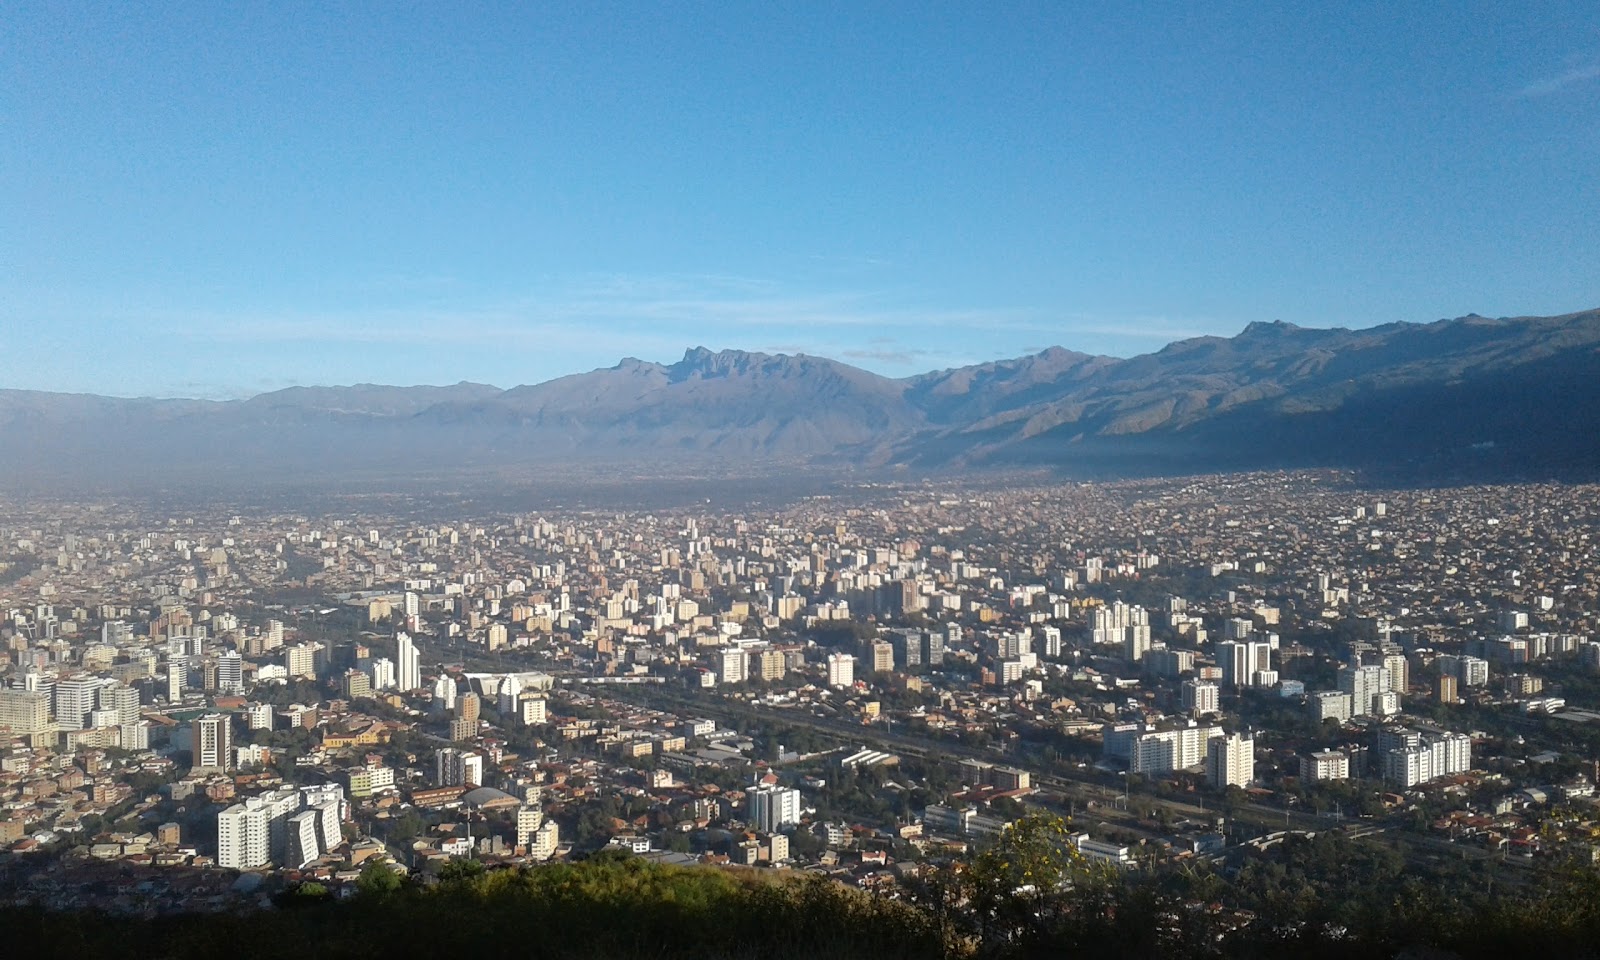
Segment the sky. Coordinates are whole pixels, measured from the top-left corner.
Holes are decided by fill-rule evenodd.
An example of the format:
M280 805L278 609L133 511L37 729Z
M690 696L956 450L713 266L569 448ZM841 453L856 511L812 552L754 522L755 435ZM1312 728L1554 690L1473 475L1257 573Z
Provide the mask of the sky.
M488 382L505 387L611 365L626 356L671 363L689 346L821 354L895 377L1059 347L1128 357L1192 335L1232 335L1254 320L1355 327L1465 315L1553 315L1600 305L1600 3L1584 2L848 3L82 3L9 4L0 33L0 387L137 396L241 397L296 384Z

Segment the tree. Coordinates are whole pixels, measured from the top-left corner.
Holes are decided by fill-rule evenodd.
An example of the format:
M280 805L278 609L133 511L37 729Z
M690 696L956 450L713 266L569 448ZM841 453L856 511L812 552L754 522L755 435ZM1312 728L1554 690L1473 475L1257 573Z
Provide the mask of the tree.
M481 876L485 871L484 865L481 861L474 859L452 859L440 867L437 874L441 882L453 882L469 880Z
M369 860L362 869L356 883L359 895L364 897L381 898L399 891L403 885L401 878L398 873L380 860Z

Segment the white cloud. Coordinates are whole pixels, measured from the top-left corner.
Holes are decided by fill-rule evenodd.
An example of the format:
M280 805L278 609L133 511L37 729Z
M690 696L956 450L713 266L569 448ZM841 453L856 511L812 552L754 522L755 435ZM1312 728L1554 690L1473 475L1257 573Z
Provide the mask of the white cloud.
M1517 97L1524 99L1541 98L1559 93L1571 87L1600 78L1600 62L1594 62L1571 69L1561 74L1539 80L1529 84L1518 91Z

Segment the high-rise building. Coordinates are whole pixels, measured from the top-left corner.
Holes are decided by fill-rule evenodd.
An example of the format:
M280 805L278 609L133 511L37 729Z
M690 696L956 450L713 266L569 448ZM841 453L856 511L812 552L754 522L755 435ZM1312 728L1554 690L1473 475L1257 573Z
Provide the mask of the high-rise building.
M1350 721L1353 711L1351 694L1338 691L1320 691L1308 695L1307 704L1312 719L1319 723L1331 719L1341 722Z
M139 691L123 683L114 683L101 688L100 694L101 708L114 711L116 715L116 726L138 723L141 716L141 703Z
M782 651L771 649L762 651L753 658L757 675L761 680L770 682L782 679L786 673L786 660Z
M1147 624L1134 624L1124 628L1124 659L1133 662L1142 661L1152 648L1151 627Z
M559 829L556 820L545 820L536 831L529 846L528 856L537 861L543 861L548 860L555 855L559 845Z
M232 743L231 716L219 713L208 713L197 718L191 723L193 764L194 769L225 771L232 769L234 760Z
M728 647L721 651L719 657L719 667L718 671L720 682L725 684L740 683L746 679L746 651L740 647Z
M301 643L284 648L284 666L291 679L316 679L316 649L310 644Z
M518 704L522 723L531 726L542 725L548 721L548 700L542 696L536 696L525 693L519 696Z
M306 809L287 817L287 850L283 866L293 869L299 869L315 861L321 854L317 830L318 814L316 810Z
M1217 788L1225 788L1230 786L1245 787L1254 779L1254 742L1252 737L1236 734L1211 739L1207 746L1207 773L1210 784Z
M1375 700L1380 694L1390 691L1390 678L1387 670L1380 665L1346 666L1338 671L1339 690L1351 696L1351 712L1353 716L1362 716L1376 713Z
M872 671L876 673L892 672L894 668L894 652L892 644L882 641L875 641L869 645L869 653L872 665Z
M1268 686L1276 682L1276 674L1271 667L1271 643L1267 641L1226 641L1217 645L1217 661L1222 670L1224 684L1232 688Z
M1383 657L1382 666L1388 671L1389 689L1393 692L1404 695L1407 691L1409 676L1409 665L1405 656L1401 654L1391 654Z
M344 791L338 784L322 784L297 790L289 786L248 798L218 813L218 865L229 869L252 870L273 864L301 866L340 846L343 841L340 825L344 810Z
M237 694L243 692L243 659L237 651L229 650L221 653L217 659L217 689L224 694Z
M396 667L394 662L386 658L376 658L368 661L365 671L369 679L371 689L375 691L393 689L396 685Z
M747 787L745 791L747 804L746 821L754 829L769 833L778 831L782 826L799 822L801 814L801 795L797 789L779 787L777 784L768 783Z
M1182 708L1196 717L1220 712L1219 686L1208 681L1188 680L1181 685Z
M436 755L436 781L439 786L466 786L475 787L483 785L484 760L482 755L471 751L453 747L440 748Z
M445 712L455 713L457 701L457 685L455 679L447 675L440 675L433 685L433 701L436 709Z
M1300 757L1300 779L1306 782L1315 782L1348 779L1350 771L1349 756L1341 751L1330 750L1310 753Z
M1384 779L1404 789L1442 777L1471 771L1471 740L1464 733L1432 732L1419 733L1403 729L1386 731L1382 741L1386 748L1382 754Z
M409 692L421 688L420 657L418 649L408 633L402 631L397 634L397 651L396 682L400 692Z
M537 832L544 822L544 817L542 811L538 806L528 804L519 808L516 815L516 845L525 847L531 844Z
M922 665L923 659L923 643L921 637L922 631L908 629L893 631L890 642L894 649L895 661L901 669L909 671Z
M1437 663L1440 673L1455 676L1462 687L1487 686L1489 675L1489 662L1478 657L1461 655L1443 655L1437 658Z
M827 682L829 686L838 689L851 687L854 682L854 666L855 658L849 654L835 653L827 656Z
M169 703L179 703L183 697L183 690L187 683L188 663L187 655L182 654L169 655L167 670L167 698Z
M1436 699L1440 704L1455 704L1460 702L1459 689L1459 679L1453 674L1442 674L1437 678L1435 687Z
M1211 739L1223 736L1221 727L1185 727L1172 730L1147 732L1135 740L1129 759L1131 773L1164 773L1201 766L1207 755L1207 745Z
M0 730L12 736L36 737L52 731L50 694L40 691L32 691L6 688L0 690Z
M250 797L218 813L218 865L225 868L244 870L256 869L285 859L288 845L288 818L302 807L300 794L292 788L283 788L264 794Z
M103 685L102 679L86 676L76 676L60 680L56 683L54 691L56 722L61 729L83 729L90 713L96 708L99 688Z
M457 700L455 714L458 718L471 722L475 729L480 717L480 696L475 692L468 691Z

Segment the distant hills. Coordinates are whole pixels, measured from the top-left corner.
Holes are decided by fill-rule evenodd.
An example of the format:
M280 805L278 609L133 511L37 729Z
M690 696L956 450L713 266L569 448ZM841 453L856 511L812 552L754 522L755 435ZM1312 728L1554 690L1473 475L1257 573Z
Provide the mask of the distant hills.
M935 472L1028 466L1084 477L1310 466L1344 467L1403 477L1600 476L1600 309L1554 317L1486 318L1474 315L1424 324L1399 323L1357 330L1254 323L1232 338L1199 337L1125 360L1054 348L1024 357L892 380L827 358L693 349L672 365L625 359L612 367L505 390L471 382L442 387L296 387L237 401L159 400L0 390L0 483L32 485L93 479L96 488L186 476L327 478L492 470L580 472L615 468L758 473L791 469Z

